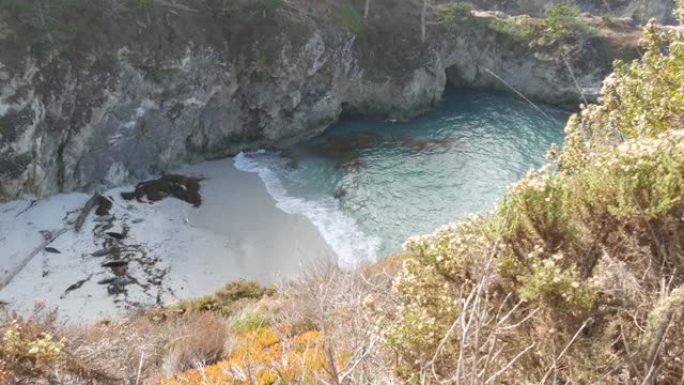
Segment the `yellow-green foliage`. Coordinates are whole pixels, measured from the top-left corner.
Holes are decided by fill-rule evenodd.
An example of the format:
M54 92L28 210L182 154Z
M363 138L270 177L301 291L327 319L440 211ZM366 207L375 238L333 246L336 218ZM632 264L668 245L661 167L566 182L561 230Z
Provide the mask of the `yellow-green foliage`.
M339 26L348 32L357 35L362 35L368 30L369 26L366 20L349 4L344 4L336 9L334 20Z
M542 35L549 40L554 41L565 39L569 37L587 33L589 30L587 23L581 20L580 15L580 10L577 6L568 4L558 4L553 6L548 10L546 19L544 20L542 28Z
M521 299L530 302L537 302L561 312L581 313L590 309L594 305L595 293L591 285L581 280L574 265L564 268L562 264L565 257L561 254L555 254L548 258L544 258L539 254L533 253L528 256L528 269L518 276L519 286L517 292Z
M61 356L64 346L64 340L55 340L50 333L42 333L37 336L27 335L26 331L18 321L14 320L5 328L2 340L2 355L6 360L19 361L29 360L33 366L37 368L44 368L56 362Z
M536 32L535 27L521 19L517 18L513 18L501 19L497 18L490 21L488 25L489 29L497 32L504 36L507 36L516 41L525 42L530 40Z
M269 286L265 286L255 282L241 280L228 283L221 289L214 294L194 299L187 300L183 300L168 308L155 309L149 312L148 316L152 318L164 317L170 314L203 311L215 311L227 316L231 315L242 305L246 302L258 300L266 296L272 296L276 294L276 288Z
M580 14L580 10L575 6L567 4L559 4L554 6L547 12L546 19L544 20L542 33L547 38L551 40L557 40L564 39L571 35L576 28L577 24L577 20Z
M4 313L0 315L0 384L15 384L18 378L25 376L29 377L50 372L63 361L66 342L64 338L55 337L56 332L55 328L56 314L51 311L46 311L42 305L37 305L30 316L26 317L13 313Z
M561 157L561 165L565 168L578 168L583 166L590 155L607 145L615 144L626 138L653 137L665 131L684 127L684 40L674 34L660 31L655 24L649 23L645 30L643 45L646 50L641 61L628 64L618 61L615 67L615 74L604 83L602 104L589 106L582 110L581 114L572 118L567 127L567 136L566 141L568 148Z
M259 312L253 312L244 314L239 317L235 318L231 323L233 328L239 332L245 333L245 332L263 327L269 326L272 322L271 318L268 314L264 314Z
M590 32L589 25L581 19L579 11L576 7L565 5L558 5L551 8L546 19L541 24L535 23L527 17L505 17L477 16L473 12L474 5L467 2L442 3L435 7L436 13L440 16L445 27L453 32L460 33L473 32L480 33L488 30L498 33L500 37L509 39L519 43L527 43L534 40L538 43L549 45L571 37L578 37Z
M441 15L447 25L455 25L469 20L472 16L471 12L473 8L473 4L466 2L456 2L454 3L448 3L440 4L435 8L439 15Z
M398 358L397 374L409 381L493 382L499 375L511 383L548 382L576 383L677 382L684 374L680 355L684 353L684 332L681 327L682 309L668 308L667 317L657 317L656 303L677 303L669 293L680 293L684 283L684 74L684 34L662 31L650 23L645 34L643 59L631 64L617 63L614 76L606 83L600 104L584 108L568 122L566 142L557 163L551 163L513 185L496 213L439 228L434 234L412 238L404 246L411 256L393 285L399 302L396 308L372 309L379 317L386 337ZM575 17L559 10L555 20Z

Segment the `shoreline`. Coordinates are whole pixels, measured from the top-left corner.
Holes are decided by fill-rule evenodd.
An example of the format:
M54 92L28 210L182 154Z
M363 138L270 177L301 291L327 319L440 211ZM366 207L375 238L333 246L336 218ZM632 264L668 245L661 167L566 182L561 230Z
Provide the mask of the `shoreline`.
M0 282L10 280L0 291L0 299L19 311L29 311L37 299L48 307L57 308L61 317L73 322L85 322L104 317L117 317L135 309L170 304L179 300L210 294L228 282L243 279L271 283L296 277L303 267L318 262L335 259L335 254L313 224L303 215L287 213L279 209L258 175L237 170L231 158L180 167L175 174L203 178L201 185L202 205L195 207L174 197L151 203L122 200L121 192L133 190L133 186L115 188L103 193L114 202L110 215L102 218L91 213L78 234L73 228L74 219L90 195L82 193L61 194L37 201L15 201L0 205L0 255L2 262ZM46 232L57 236L51 243L45 240ZM117 249L116 258L102 253Z

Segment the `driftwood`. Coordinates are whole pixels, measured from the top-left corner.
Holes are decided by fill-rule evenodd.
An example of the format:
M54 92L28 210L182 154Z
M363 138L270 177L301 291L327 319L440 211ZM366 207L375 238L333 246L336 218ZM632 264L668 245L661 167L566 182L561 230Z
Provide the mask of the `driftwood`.
M90 212L94 209L97 204L99 200L98 198L100 194L95 193L86 203L81 210L81 211L75 222L74 229L77 232L79 232L83 225L86 219Z
M42 243L35 248L11 270L7 272L4 278L0 278L0 290L8 285L18 273L22 271L31 260L40 252L60 252L56 249L48 246L60 236L68 231L70 227L66 226L62 228L52 231L46 231L42 232L44 239ZM108 215L112 205L112 201L100 194L96 193L88 200L82 209L74 225L74 229L77 233L81 228L90 212L97 207L96 215Z
M16 266L12 270L7 273L5 278L0 279L0 289L2 289L10 283L17 274L23 270L26 266L39 252L43 252L45 248L62 234L66 233L67 228L62 228L47 235L45 240L38 246L25 258Z
M81 210L81 211L75 222L74 229L77 233L80 231L87 217L92 210L97 206L97 215L107 215L113 203L107 198L96 192L86 203Z

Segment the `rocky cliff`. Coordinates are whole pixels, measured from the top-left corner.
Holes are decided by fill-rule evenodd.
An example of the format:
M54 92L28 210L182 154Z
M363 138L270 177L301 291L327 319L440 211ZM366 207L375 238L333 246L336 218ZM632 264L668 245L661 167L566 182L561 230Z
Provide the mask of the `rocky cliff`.
M543 20L526 16L500 18L489 12L476 12L478 24L489 22L486 27L472 28L454 34L447 40L449 44L442 54L449 82L454 86L513 92L523 97L572 110L576 109L579 103L594 102L599 95L602 83L611 68L614 59L632 59L638 57L638 42L641 34L627 20L615 20L607 27L599 17L583 18L579 34L563 42L550 43L543 37L536 37L532 32L522 37L519 30L526 27L539 26Z
M514 88L531 98L568 106L597 91L614 58L634 56L634 39L619 39L633 31L609 31L578 42L540 46L491 29L452 30L433 13L425 41L420 36L420 3L375 0L368 20L360 16L363 4L341 5L337 2L305 0L284 3L264 0L253 2L206 0L167 2L163 0L57 0L53 2L4 0L0 36L0 200L13 199L24 194L43 196L57 192L119 184L163 171L184 162L221 157L262 146L281 146L319 133L344 114L406 119L428 110L439 101L448 79L457 86L502 89ZM59 6L68 6L70 11L60 13Z

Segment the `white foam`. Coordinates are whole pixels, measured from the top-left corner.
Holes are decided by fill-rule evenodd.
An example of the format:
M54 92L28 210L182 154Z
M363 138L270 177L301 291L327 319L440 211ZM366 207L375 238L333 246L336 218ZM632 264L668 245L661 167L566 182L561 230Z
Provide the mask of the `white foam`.
M278 170L282 168L286 160L281 157L260 150L255 153L241 153L234 157L234 164L237 169L246 172L257 173L264 183L268 192L277 202L276 206L286 213L303 215L313 223L326 241L337 255L339 265L343 267L353 267L364 261L376 261L380 244L380 240L374 237L370 237L361 231L356 221L341 211L337 200L331 197L314 200L307 200L289 195L278 176Z

